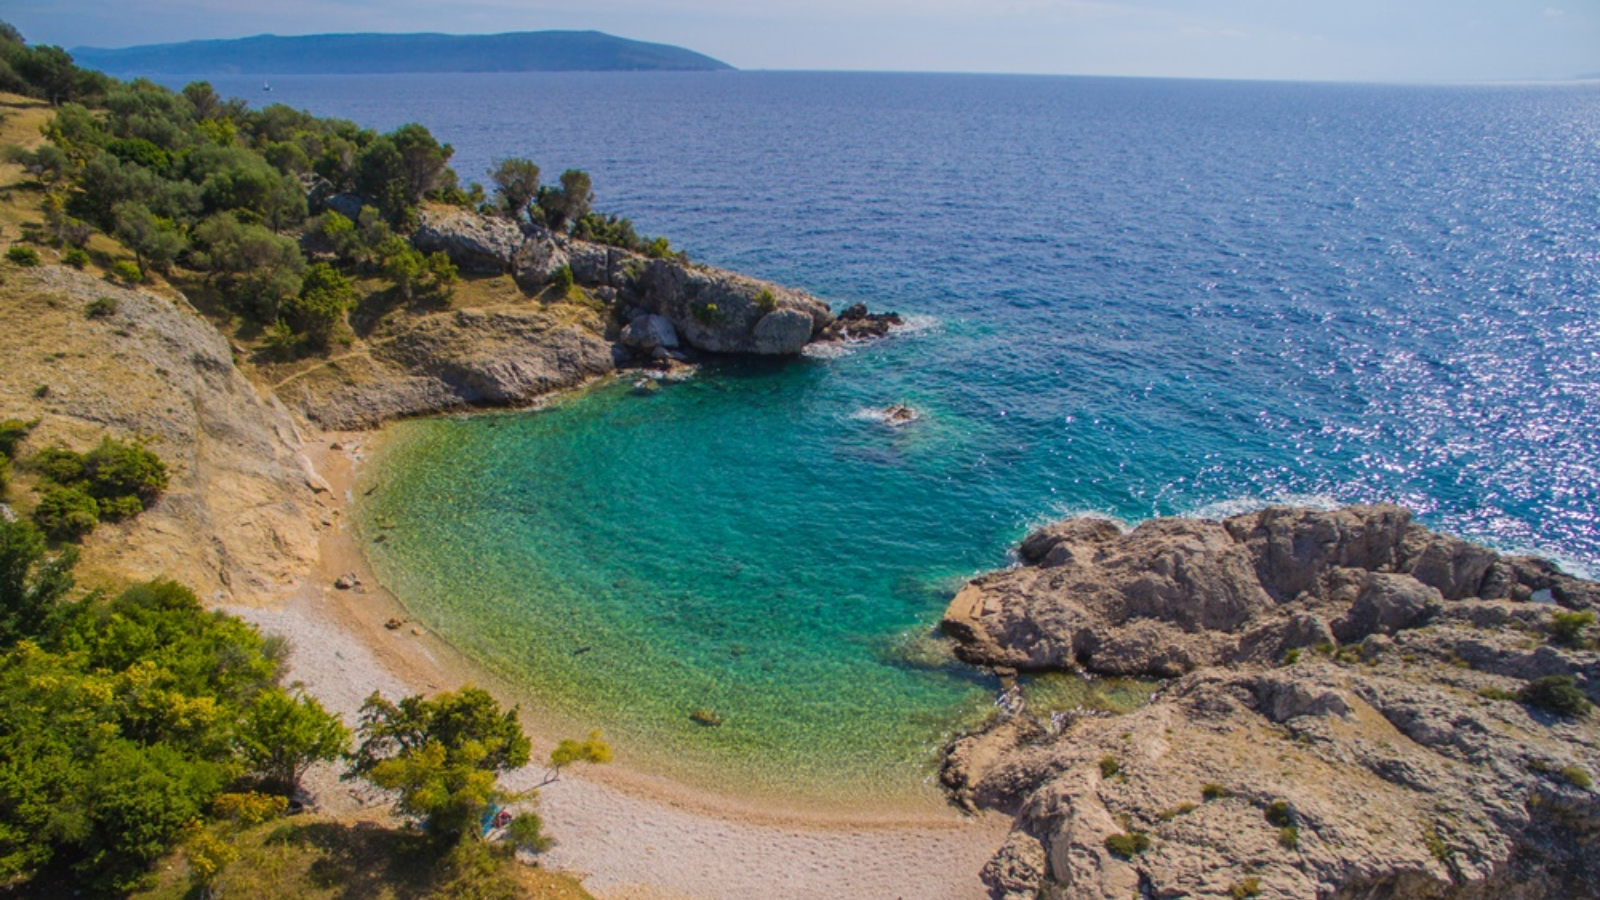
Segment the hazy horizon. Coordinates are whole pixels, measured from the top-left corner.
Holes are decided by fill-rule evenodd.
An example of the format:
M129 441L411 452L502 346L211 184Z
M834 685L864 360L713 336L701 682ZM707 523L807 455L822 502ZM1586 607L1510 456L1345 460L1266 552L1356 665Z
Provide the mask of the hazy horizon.
M599 30L625 38L682 46L748 70L932 72L1378 82L1471 82L1564 80L1600 73L1600 3L1532 3L1515 0L1421 0L1401 8L1381 0L1309 3L1290 8L1257 0L1216 0L1197 12L1174 0L999 0L850 0L775 0L754 10L728 0L675 0L651 5L638 0L597 0L580 8L551 3L532 8L500 0L430 4L409 0L377 9L366 0L288 0L269 9L235 0L23 0L0 13L34 43L113 48L194 40L364 32L476 34L549 30Z

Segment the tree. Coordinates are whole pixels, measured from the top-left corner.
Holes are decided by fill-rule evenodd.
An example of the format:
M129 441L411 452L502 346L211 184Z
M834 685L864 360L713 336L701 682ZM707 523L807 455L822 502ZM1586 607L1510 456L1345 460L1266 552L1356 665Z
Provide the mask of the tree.
M587 173L581 170L569 169L560 176L561 187L541 189L538 196L538 204L548 227L555 231L564 231L588 214L593 200L591 179Z
M286 311L293 325L317 344L325 345L335 332L355 297L355 291L351 282L327 263L315 263L307 272L303 281L301 293L287 304Z
M272 322L279 318L283 301L300 293L306 263L297 244L292 238L276 235L265 227L243 223L229 211L208 218L194 229L195 240L204 249L193 255L196 266L223 277L224 281L263 322Z
M114 233L116 238L133 251L142 277L151 268L165 272L173 261L186 247L186 239L174 223L156 216L143 204L131 201L125 201L113 207Z
M491 180L495 183L501 206L513 220L520 218L539 192L540 168L530 160L518 158L501 159L489 173Z
M44 538L37 528L25 521L0 521L0 648L10 647L20 640L39 637L56 606L73 587L72 569L77 559L77 549L70 548L53 557L47 556Z
M497 786L497 775L524 766L530 759L530 743L518 722L518 709L503 710L487 692L469 685L454 693L443 693L432 699L412 695L394 704L375 692L361 707L360 744L352 756L350 774L397 793L396 808L403 814L425 822L431 833L448 844L477 833L481 813L492 803L508 798Z
M336 715L328 712L314 697L298 692L292 694L280 688L273 688L261 693L246 710L239 727L237 739L239 753L250 768L267 782L292 795L298 790L305 772L314 762L336 760L347 750L350 734Z
M594 764L602 764L610 762L613 757L612 749L601 737L601 733L597 730L591 732L585 740L563 739L552 752L549 759L550 770L541 784L548 784L557 781L563 768L575 762L586 762Z

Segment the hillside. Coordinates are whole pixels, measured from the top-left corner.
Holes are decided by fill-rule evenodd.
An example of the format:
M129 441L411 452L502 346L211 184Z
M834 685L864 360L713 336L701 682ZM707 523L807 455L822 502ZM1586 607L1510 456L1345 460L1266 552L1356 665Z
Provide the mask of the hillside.
M680 47L630 40L594 31L543 31L482 35L412 34L344 34L289 36L264 35L232 40L211 40L110 49L80 47L70 50L78 64L119 76L194 75L248 75L556 71L712 71L732 69L728 64Z

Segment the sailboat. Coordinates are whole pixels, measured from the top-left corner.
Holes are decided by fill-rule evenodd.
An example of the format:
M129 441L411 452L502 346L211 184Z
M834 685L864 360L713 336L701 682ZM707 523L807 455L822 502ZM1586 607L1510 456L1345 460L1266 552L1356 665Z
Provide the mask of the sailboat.
M270 92L272 89L269 83L264 80L262 90L265 92Z

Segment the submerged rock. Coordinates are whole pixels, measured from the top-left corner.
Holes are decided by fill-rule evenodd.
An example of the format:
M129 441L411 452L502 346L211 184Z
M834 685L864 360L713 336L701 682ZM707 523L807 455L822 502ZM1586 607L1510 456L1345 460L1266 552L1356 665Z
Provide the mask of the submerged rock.
M1059 732L1017 715L951 745L940 777L957 801L1016 814L1015 836L983 872L996 897L1405 898L1549 900L1600 896L1600 798L1582 784L1600 768L1600 716L1566 718L1508 700L1533 678L1563 676L1593 697L1600 689L1600 652L1551 642L1552 608L1525 601L1540 589L1572 609L1593 609L1595 585L1565 576L1548 563L1511 557L1421 528L1398 506L1371 506L1329 511L1275 508L1218 522L1163 518L1126 532L1112 522L1079 519L1048 526L1022 542L1020 567L975 578L952 603L944 622L967 660L1036 669L1073 669L1176 678L1148 706L1120 717L1073 717ZM1131 842L1117 835L1145 835L1149 846L1118 856Z
M877 314L870 313L864 303L856 303L841 311L835 320L817 335L817 340L825 341L848 340L862 340L885 337L893 328L903 325L902 317L893 312Z

